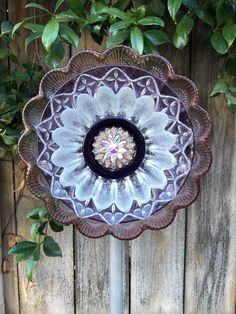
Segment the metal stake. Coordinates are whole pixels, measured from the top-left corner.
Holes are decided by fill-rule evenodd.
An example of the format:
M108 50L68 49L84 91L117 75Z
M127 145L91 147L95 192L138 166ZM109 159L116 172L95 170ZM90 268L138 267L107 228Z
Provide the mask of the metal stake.
M110 314L123 314L123 259L123 242L114 238L114 237L110 236L110 262L109 266L110 282Z

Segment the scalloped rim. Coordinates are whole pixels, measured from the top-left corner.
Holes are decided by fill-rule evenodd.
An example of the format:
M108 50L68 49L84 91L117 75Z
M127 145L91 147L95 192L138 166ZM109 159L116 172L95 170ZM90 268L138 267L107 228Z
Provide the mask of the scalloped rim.
M117 46L106 50L101 53L91 50L87 50L81 51L72 57L66 67L49 71L43 78L40 83L38 95L30 100L26 105L23 112L23 120L25 127L25 131L18 144L18 149L20 157L27 164L27 184L31 192L37 195L45 201L47 209L54 218L64 223L73 223L78 230L84 235L93 238L98 238L109 234L121 240L130 240L139 236L144 230L149 229L155 230L162 229L170 225L174 219L178 210L186 207L192 204L197 197L200 191L200 179L210 168L212 160L212 155L208 145L208 139L212 131L212 122L207 112L199 106L199 96L198 91L194 83L189 79L183 76L176 75L170 63L162 56L151 54L141 56L131 48L123 46ZM27 117L30 116L30 110L34 109L37 104L43 112L51 94L55 94L64 82L72 78L82 72L91 68L83 59L88 60L88 55L97 63L92 66L98 66L107 65L106 61L108 57L116 52L117 54L122 51L126 53L128 61L122 61L131 66L140 67L151 59L154 59L157 64L161 63L166 68L165 79L160 77L180 98L181 96L175 88L175 84L184 81L191 89L191 102L186 103L181 99L189 111L190 118L194 118L194 112L201 114L204 118L207 125L204 126L205 130L200 129L200 137L195 138L195 152L201 156L206 155L204 167L199 169L192 168L187 180L175 199L159 211L151 216L146 220L141 220L128 223L123 223L113 226L91 219L87 219L73 218L65 222L65 215L58 213L58 207L63 212L62 205L65 209L67 206L57 199L53 199L51 194L36 190L31 181L32 177L39 177L42 172L36 165L34 161L27 151L23 149L27 137L35 133L33 127ZM186 190L192 187L194 193L191 193L184 201ZM51 78L55 76L63 77L55 82ZM117 59L118 64L108 63L110 65L122 65L121 61ZM78 69L76 63L78 60L82 68ZM132 64L127 63L131 58ZM49 81L53 82L47 87ZM152 75L157 76L150 71ZM194 109L192 113L190 109ZM201 145L201 149L197 148ZM147 71L149 69L143 68Z

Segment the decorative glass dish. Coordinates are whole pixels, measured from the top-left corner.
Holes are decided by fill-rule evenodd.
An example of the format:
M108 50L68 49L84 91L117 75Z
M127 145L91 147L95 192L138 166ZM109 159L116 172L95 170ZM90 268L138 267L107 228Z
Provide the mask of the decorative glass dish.
M80 232L89 237L99 237L110 234L120 239L133 239L146 229L157 229L164 228L172 222L178 209L190 205L198 195L200 177L208 171L211 161L211 153L208 147L208 139L211 129L211 123L208 114L199 105L198 91L193 83L187 78L175 75L169 61L158 55L149 55L141 56L128 47L118 46L101 53L90 51L81 51L72 58L67 67L48 72L41 81L38 95L29 101L24 110L23 116L25 131L19 143L19 154L27 165L27 182L32 193L45 200L47 209L51 216L63 223L73 223Z

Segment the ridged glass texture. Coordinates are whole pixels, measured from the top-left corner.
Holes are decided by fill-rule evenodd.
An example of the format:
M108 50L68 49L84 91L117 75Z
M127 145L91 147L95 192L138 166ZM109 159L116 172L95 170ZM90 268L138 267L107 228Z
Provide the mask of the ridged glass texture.
M189 79L175 75L168 61L157 55L138 56L131 48L118 46L101 53L90 51L82 51L73 57L66 68L50 71L43 79L40 85L39 95L34 98L26 105L23 117L26 130L19 143L19 150L21 157L28 165L27 182L32 192L46 201L47 209L55 219L64 223L74 223L80 232L91 237L99 237L109 233L120 239L131 239L136 237L146 228L157 229L163 228L170 224L179 208L185 207L192 203L199 192L199 179L209 168L211 161L211 154L207 144L211 128L209 115L198 105L199 101L198 92L195 86ZM113 93L111 99L115 98L126 89L127 95L135 92L135 100L130 111L125 102L118 109L104 103L95 120L114 115L128 119L140 129L145 139L146 149L144 160L134 175L128 176L121 180L106 180L91 173L89 183L78 188L74 185L68 186L60 179L65 168L62 164L53 163L53 155L64 147L60 140L62 132L68 142L73 138L70 133L70 128L66 129L62 117L64 112L76 109L80 95L87 95L81 104L86 123L82 124L86 133L92 125L94 112L91 107L85 105L87 100L97 102L99 110L99 90L103 91L100 96L103 101L109 99L108 94ZM166 164L162 171L167 181L161 185L152 187L146 177L153 179L159 161L160 165ZM146 97L147 101L153 100L153 111L137 105L138 101ZM97 200L92 199L96 190L101 192ZM161 129L153 131L165 120ZM114 191L116 191L117 202L114 203ZM164 148L164 154L160 155L160 147ZM73 150L67 152L71 159ZM158 163L154 158L159 152ZM158 122L158 114L163 117ZM81 199L87 193L88 198ZM104 204L106 195L110 195ZM93 191L92 197L90 187Z

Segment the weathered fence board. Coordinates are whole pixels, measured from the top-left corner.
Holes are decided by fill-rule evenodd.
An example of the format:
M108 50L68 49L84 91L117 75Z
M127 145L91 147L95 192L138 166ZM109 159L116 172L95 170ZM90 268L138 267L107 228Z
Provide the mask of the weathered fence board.
M11 156L7 156L4 160L0 162L0 175L2 179L0 182L1 197L1 201L0 205L1 209L1 228L2 250L2 258L1 262L3 274L4 292L4 302L0 302L0 303L5 304L5 309L6 313L19 313L18 282L18 268L16 264L13 256L9 256L8 253L9 245L14 244L14 239L17 232L16 227L16 211L14 199L14 165ZM7 11L6 2L2 1L0 5L0 16L1 20L6 20L7 15ZM8 67L7 61L4 66Z
M0 272L0 301L1 299L0 306L0 313L5 314L5 309L4 292L4 287L3 272ZM0 261L2 261L2 250L3 252L2 243L2 238L0 238ZM1 216L0 214L0 229L1 235L2 233Z
M57 314L74 313L74 273L73 238L73 226L65 228L65 233L55 236L55 240L59 242L60 246L63 247L63 258L44 258L41 262L35 277L35 284L28 284L26 276L25 264L19 264L19 272L18 276L19 284L19 308L20 312L25 314L30 313L39 314L43 313L48 314L53 313ZM32 194L25 187L19 199L18 198L18 193L16 193L17 201L17 232L23 239L29 239L29 231L30 223L26 221L27 214L31 208L35 207L39 202L32 200ZM37 59L41 50L40 46L30 47L26 54L24 51L21 32L21 36L15 38L16 45L14 48L18 57L21 62L34 62L32 61L41 62ZM27 13L33 13L33 10L27 11L23 8L28 1L21 1L16 5L16 0L8 0L9 6L8 14L9 18L13 23L23 19ZM15 187L17 188L22 183L22 174L21 163L15 165ZM54 7L54 3L49 4L48 1L39 1L43 5ZM69 53L69 47L65 56L65 63L68 63Z
M168 228L159 232L147 231L139 238L131 243L131 313L138 314L151 313L149 314L173 313L178 314L183 313L184 269L185 239L185 212L182 210L177 213L176 221ZM189 77L189 47L186 48L184 53L176 51L173 47L168 46L161 51L165 57L169 58L174 67L176 73L182 73Z
M19 309L18 288L18 273L17 266L15 262L13 257L8 255L8 250L9 246L14 240L14 236L16 233L16 216L14 198L14 166L11 157L7 156L5 160L0 162L0 175L2 179L0 180L1 202L0 201L1 223L1 230L2 252L2 257L1 262L3 274L4 292L4 299L0 304L5 305L5 309L6 313L18 313ZM0 1L0 17L1 21L6 20L7 16L7 1ZM4 66L8 67L8 63L6 61Z
M213 120L214 129L212 143L213 163L210 171L202 181L201 193L197 201L188 211L186 249L187 254L186 259L186 278L185 301L185 313L193 313L206 314L208 313L231 314L235 313L236 278L236 265L235 261L236 251L236 232L235 227L236 193L235 167L236 159L236 116L226 106L223 98L209 98L210 93L216 79L218 71L218 63L215 53L208 43L208 37L203 35L207 33L204 28L200 26L194 34L192 45L192 61L191 74L192 78L196 83L200 90L201 101L205 104Z
M18 273L17 266L15 262L14 257L8 255L9 244L14 244L14 237L16 233L16 216L14 200L14 196L13 189L14 191L13 168L13 163L10 157L9 160L1 161L0 164L0 175L2 179L0 180L1 202L0 201L1 213L2 239L2 267L4 283L4 293L5 305L6 313L14 314L19 312L18 285Z
M20 313L28 314L29 313L39 314L43 313L47 314L56 313L54 314L74 313L74 267L73 244L73 230L72 226L67 226L62 234L52 234L55 239L63 249L63 258L51 258L43 257L36 273L34 277L35 281L33 284L29 284L26 275L25 263L19 264L19 285L20 307ZM26 218L27 213L32 207L36 207L38 205L38 201L34 201L29 191L25 187L17 208L17 231L20 236L25 239L29 239L30 222Z

